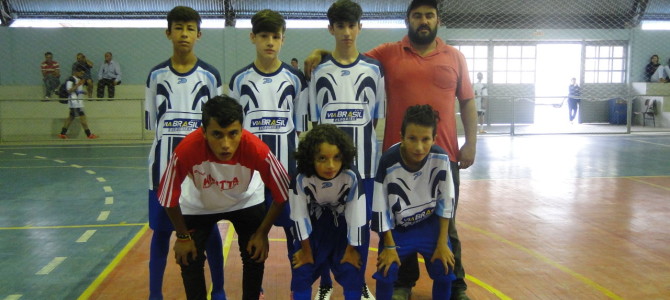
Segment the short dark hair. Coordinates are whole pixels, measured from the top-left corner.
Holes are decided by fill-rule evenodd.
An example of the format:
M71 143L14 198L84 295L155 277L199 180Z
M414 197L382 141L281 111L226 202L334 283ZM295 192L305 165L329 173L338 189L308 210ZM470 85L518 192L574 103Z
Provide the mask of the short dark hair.
M221 127L226 127L237 121L243 124L244 119L242 107L237 100L226 95L219 95L221 96L216 96L210 99L203 105L202 118L202 125L206 130L209 120L213 118Z
M86 71L84 67L85 66L80 65L82 64L77 64L74 68L74 72L84 72Z
M413 0L408 6L406 13L406 17L409 18L410 14L410 12L420 6L424 5L433 7L439 14L439 10L437 0Z
M404 137L406 128L409 124L413 124L433 128L433 136L437 135L436 134L437 124L440 121L439 112L434 110L430 105L426 104L422 105L416 105L412 106L407 109L402 122L401 129L401 133Z
M331 25L338 22L345 22L360 23L361 18L362 14L362 9L360 5L350 0L338 0L330 6L327 12L327 16L330 24Z
M298 62L298 59L297 58L293 58L292 57L291 62L296 61L294 62Z
M342 169L350 169L353 163L356 153L356 149L353 145L351 137L346 133L333 124L321 124L315 126L305 134L304 139L298 144L298 149L294 154L297 164L297 171L306 176L312 176L316 174L314 163L314 159L319 150L319 146L325 142L338 147L342 156Z
M275 11L268 9L264 9L254 14L251 20L252 26L252 31L255 35L260 32L268 32L275 33L279 32L284 33L286 29L286 22L283 16L279 13Z
M51 55L53 56L52 52L48 52L50 51L46 52L45 51L44 56Z
M169 12L167 16L168 26L167 30L169 31L171 30L171 26L173 22L186 22L195 21L197 24L197 30L200 31L200 26L202 21L200 16L197 11L190 7L184 6L176 6Z

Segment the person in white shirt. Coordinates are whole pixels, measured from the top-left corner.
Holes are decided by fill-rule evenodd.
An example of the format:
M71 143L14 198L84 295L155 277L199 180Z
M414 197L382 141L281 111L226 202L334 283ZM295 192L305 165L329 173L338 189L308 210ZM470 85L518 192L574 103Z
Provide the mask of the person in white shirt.
M78 117L88 139L95 139L99 137L92 133L88 126L86 116L83 109L84 105L83 101L80 96L84 94L83 87L85 80L81 78L83 77L85 72L84 68L77 66L73 72L73 76L67 79L66 84L66 88L69 94L68 98L69 114L65 121L60 134L57 136L62 139L68 139L67 133L69 126L76 116Z
M107 51L104 55L105 59L99 70L98 75L97 98L104 98L104 90L107 86L108 94L108 98L114 98L115 94L115 86L121 84L121 68L118 62L112 60L112 53Z

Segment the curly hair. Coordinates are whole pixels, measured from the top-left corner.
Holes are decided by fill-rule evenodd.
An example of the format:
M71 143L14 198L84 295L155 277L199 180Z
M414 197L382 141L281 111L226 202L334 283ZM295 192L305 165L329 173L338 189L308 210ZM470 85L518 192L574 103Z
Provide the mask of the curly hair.
M437 124L440 120L439 113L432 108L432 106L427 104L423 105L415 105L408 108L402 121L401 128L401 135L404 136L406 127L410 124L420 125L421 126L432 127L433 131L433 136L437 135L436 134Z
M331 124L322 124L316 126L306 133L303 140L299 142L298 150L294 153L297 163L297 171L307 176L312 176L316 174L314 163L315 155L317 155L321 144L325 142L338 147L342 156L342 169L350 169L353 163L356 153L356 148L354 147L350 136L336 126Z

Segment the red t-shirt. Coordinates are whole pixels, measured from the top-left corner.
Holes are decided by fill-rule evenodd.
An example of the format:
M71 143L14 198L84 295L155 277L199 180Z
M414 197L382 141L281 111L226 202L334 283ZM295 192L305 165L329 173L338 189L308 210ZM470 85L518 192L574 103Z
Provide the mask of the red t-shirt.
M437 45L435 50L423 57L414 51L409 42L409 38L405 36L401 41L383 44L364 54L380 61L385 71L385 76L387 103L386 125L383 143L384 150L399 142L402 120L408 107L419 104L429 104L438 111L441 119L438 124L436 144L445 149L448 153L451 161L457 161L459 150L457 136L455 101L456 97L461 102L474 98L474 94L467 69L467 65L464 57L460 51L453 47L445 44L440 38L436 38Z
M204 137L201 127L185 137L179 144L175 150L161 180L159 190L159 200L162 206L169 207L180 205L183 214L197 215L219 213L233 211L259 204L264 202L264 192L265 186L271 190L274 201L280 203L288 200L288 187L289 181L288 174L282 165L271 152L266 144L247 130L243 130L240 144L231 160L227 161L220 161L210 149ZM193 182L183 184L188 176Z

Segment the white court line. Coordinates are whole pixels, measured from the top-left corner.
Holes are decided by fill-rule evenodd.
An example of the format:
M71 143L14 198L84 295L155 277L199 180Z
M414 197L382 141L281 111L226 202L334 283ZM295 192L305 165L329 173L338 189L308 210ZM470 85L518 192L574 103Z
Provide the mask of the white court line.
M46 157L40 156L34 156L34 158L39 159L46 159Z
M97 221L104 221L108 219L110 212L111 211L101 211L97 219Z
M104 186L103 188L105 192L111 192L113 191L111 187L112 186Z
M69 166L76 168L83 168L83 166L74 164L72 164Z
M92 175L97 173L96 172L92 170L86 170L86 174L87 173Z
M99 182L106 182L106 179L102 177L98 177L95 179Z
M64 261L65 261L67 257L56 257L44 267L35 274L38 275L47 275L51 272L57 267Z
M96 230L87 230L75 241L78 243L84 243L88 241L96 232Z
M25 156L28 154L22 153L13 153L14 155L21 156Z
M105 200L105 205L112 205L114 202L114 198L112 197L106 197Z
M23 295L19 294L11 294L13 295L9 295L2 300L16 300L20 299Z
M54 162L61 163L65 163L65 161L61 160L55 160L57 159L53 160Z
M661 144L647 141L638 139L631 139L631 140L642 143L650 144L663 147L670 147L670 145L665 144Z

